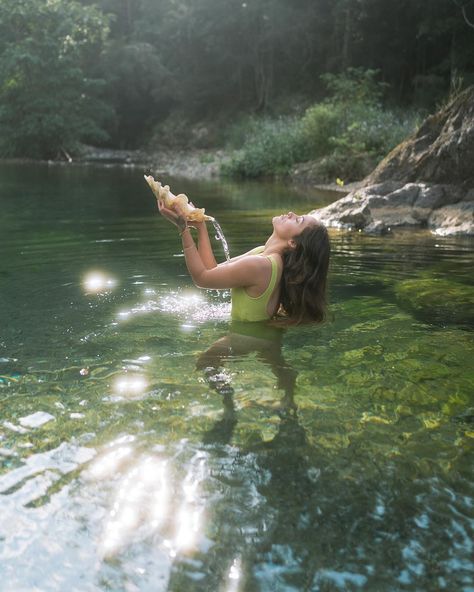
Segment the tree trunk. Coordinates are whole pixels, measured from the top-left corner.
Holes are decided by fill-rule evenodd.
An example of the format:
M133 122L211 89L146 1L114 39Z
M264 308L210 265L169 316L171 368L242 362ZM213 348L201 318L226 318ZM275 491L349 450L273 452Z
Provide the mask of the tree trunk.
M342 70L346 70L350 65L350 45L352 34L352 13L350 4L348 3L345 10L345 17L343 39L341 61Z

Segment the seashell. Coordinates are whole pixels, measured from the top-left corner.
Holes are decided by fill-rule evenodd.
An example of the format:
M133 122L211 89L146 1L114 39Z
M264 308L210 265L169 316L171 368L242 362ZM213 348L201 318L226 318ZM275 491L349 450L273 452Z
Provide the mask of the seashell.
M196 208L189 203L188 197L184 194L180 194L176 197L171 193L169 185L163 186L160 182L155 180L152 175L148 176L143 176L157 199L160 199L164 204L166 208L172 209L177 205L185 214L188 220L193 221L203 221L207 220L212 221L214 218L205 214L205 208Z

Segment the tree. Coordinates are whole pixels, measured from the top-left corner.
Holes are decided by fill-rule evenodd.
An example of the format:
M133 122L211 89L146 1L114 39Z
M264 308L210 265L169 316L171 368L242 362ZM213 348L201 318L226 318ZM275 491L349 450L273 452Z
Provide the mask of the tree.
M101 124L112 114L99 97L103 84L101 80L88 77L87 69L101 49L108 32L108 19L96 8L83 6L71 0L3 0L0 4L0 154L5 155L15 155L48 158L55 157L59 151L74 150L80 141L91 141L104 140L106 135Z

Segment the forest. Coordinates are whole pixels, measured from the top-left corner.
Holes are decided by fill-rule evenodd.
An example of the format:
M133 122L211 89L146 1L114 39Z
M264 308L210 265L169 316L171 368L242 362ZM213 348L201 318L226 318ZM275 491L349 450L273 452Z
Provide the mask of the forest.
M468 0L225 0L2 0L0 4L0 157L61 158L61 153L76 153L82 144L134 149L157 143L158 138L169 145L204 147L226 145L241 149L228 168L231 173L252 176L283 171L292 163L332 152L345 161L349 152L353 157L353 176L363 173L368 157L379 157L449 96L474 82L474 1Z

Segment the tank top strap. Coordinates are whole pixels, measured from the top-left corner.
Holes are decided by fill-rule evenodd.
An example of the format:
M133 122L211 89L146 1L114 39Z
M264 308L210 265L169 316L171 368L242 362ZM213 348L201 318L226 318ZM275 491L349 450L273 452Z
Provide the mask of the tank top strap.
M272 294L274 289L275 288L278 276L278 268L277 263L273 256L271 255L270 255L266 257L271 263L272 269L270 281L265 293L270 294Z

